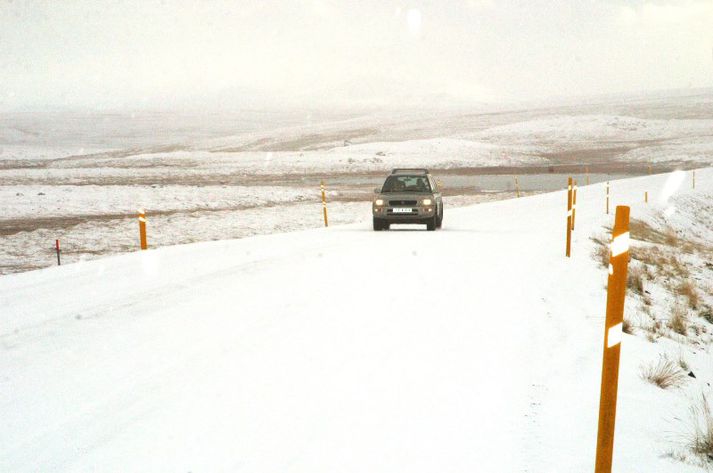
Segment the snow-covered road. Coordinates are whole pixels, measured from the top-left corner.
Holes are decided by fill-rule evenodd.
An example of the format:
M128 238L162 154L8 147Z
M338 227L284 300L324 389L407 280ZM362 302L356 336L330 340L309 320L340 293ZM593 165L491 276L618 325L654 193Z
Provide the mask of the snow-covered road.
M606 274L591 258L591 237L613 220L604 214L604 185L581 186L572 260L564 258L565 192L560 192L445 211L444 230L372 232L368 222L317 230L171 247L0 277L0 471L27 472L235 471L258 472L498 472L591 471L594 458ZM625 343L643 343L627 335L624 342L616 471L686 472L699 470L664 457L652 432L666 420L647 418L635 365ZM643 190L654 200L670 176L662 175L615 182L612 204L633 204L632 217L643 211ZM696 193L713 191L713 171L698 170ZM689 192L687 181L678 192Z

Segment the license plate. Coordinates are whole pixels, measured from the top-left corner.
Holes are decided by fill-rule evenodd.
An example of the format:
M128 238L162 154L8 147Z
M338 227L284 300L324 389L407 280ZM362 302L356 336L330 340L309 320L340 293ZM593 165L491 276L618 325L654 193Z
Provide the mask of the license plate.
M393 208L393 213L412 213L412 209L410 208Z

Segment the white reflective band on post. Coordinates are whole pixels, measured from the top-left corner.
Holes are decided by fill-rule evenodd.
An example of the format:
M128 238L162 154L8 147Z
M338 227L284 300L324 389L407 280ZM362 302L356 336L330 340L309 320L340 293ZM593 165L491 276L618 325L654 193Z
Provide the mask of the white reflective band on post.
M622 323L619 323L611 327L610 327L607 333L607 348L610 348L616 345L621 343L622 337L622 327L623 327Z
M613 275L614 271L613 265L610 263L608 267L608 271L610 275Z
M146 222L146 219L143 217L139 217L139 222Z
M614 238L611 244L611 256L614 257L626 252L629 250L630 236L630 232L626 232L621 234Z
M571 217L573 213L571 208L569 211L568 209L567 216L570 217Z

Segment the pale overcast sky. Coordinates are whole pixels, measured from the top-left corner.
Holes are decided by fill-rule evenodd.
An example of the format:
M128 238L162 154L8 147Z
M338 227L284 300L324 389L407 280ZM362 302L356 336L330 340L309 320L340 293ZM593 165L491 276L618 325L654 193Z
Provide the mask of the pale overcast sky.
M231 106L285 103L299 105L382 105L449 96L452 101L497 101L713 86L713 0L649 1L603 0L598 1L396 0L324 0L202 1L0 0L0 108L42 107L137 108L213 103Z

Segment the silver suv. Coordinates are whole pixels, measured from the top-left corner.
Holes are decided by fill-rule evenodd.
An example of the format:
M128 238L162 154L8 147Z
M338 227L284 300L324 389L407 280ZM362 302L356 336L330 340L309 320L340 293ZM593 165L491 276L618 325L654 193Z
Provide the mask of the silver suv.
M375 231L388 230L393 223L417 224L427 224L427 230L432 231L441 227L443 216L443 206L441 193L435 180L426 169L394 169L391 174L387 177L383 186L375 189L375 196L372 207L373 219L373 227Z

